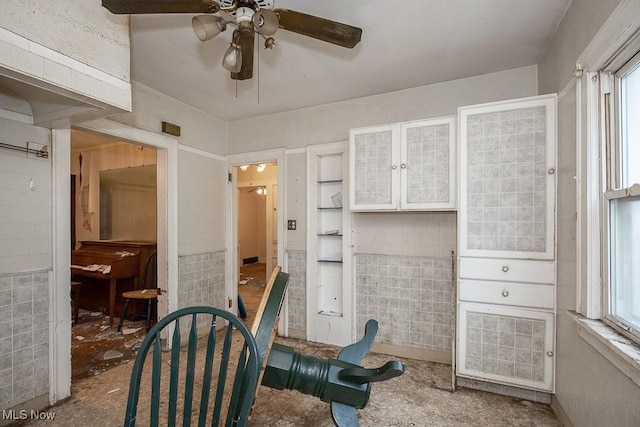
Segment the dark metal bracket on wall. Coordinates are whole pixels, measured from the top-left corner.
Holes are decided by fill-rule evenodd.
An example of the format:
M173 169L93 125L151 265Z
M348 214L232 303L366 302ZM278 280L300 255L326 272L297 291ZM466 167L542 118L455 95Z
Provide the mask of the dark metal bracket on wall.
M28 158L28 154L35 154L37 158L49 159L48 146L45 144L43 144L32 142L27 141L27 147L23 147L5 143L0 143L0 148L8 149L22 152L26 153Z

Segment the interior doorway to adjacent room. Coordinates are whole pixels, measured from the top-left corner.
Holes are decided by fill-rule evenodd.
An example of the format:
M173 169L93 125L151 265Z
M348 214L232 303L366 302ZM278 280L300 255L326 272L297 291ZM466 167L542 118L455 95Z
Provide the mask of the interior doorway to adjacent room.
M158 247L157 218L159 192L157 168L158 158L156 148L78 129L71 130L71 230L72 264L77 263L79 252L96 253L96 264L106 264L110 254L125 250L138 260L132 268L136 276L117 280L113 322L109 325L109 280L82 275L84 269L72 268L72 305L71 356L72 382L98 374L133 358L146 332L146 320L134 314L146 311L146 304L131 303L121 332L116 331L123 308L122 293L139 285L147 256ZM152 313L154 319L157 314L157 304L153 300ZM114 258L114 263L110 263L112 270L117 268L118 259ZM81 259L86 264L89 255L84 254ZM124 249L118 246L100 246L124 244Z
M238 248L237 252L238 280L238 313L251 326L264 291L266 283L278 261L278 165L274 163L260 163L238 166L236 170L237 182L237 210Z

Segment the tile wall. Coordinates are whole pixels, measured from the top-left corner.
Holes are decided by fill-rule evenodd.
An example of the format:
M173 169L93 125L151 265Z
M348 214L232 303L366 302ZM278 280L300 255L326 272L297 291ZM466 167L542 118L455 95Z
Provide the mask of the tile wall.
M473 115L468 118L468 207L467 242L469 249L540 251L545 251L546 168L545 159L546 123L544 106L503 112Z
M212 252L179 257L179 282L178 295L180 308L202 305L207 306L212 306L224 309L226 307L225 288L225 251ZM189 324L185 323L182 329L188 328Z
M364 335L364 326L369 319L376 319L380 325L376 341L381 343L450 353L452 349L455 298L451 258L404 257L406 256L357 254L355 258L356 278L356 290L357 336Z
M288 298L288 315L289 329L300 331L306 331L306 251L294 251L288 250L287 255L288 274L290 278L287 292Z
M0 275L0 410L8 409L32 399L49 393L49 271L44 271L11 275Z

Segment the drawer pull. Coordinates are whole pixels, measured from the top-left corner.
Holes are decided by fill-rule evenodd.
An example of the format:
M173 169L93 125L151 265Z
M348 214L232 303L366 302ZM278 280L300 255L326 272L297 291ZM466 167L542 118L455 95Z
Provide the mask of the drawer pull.
M503 289L501 293L503 297L508 297L509 293L510 292L506 289Z
M509 267L508 265L504 265L503 267L502 265L502 271L506 273L507 272L509 271Z
M554 353L552 352L554 351L547 351L547 356L552 357Z

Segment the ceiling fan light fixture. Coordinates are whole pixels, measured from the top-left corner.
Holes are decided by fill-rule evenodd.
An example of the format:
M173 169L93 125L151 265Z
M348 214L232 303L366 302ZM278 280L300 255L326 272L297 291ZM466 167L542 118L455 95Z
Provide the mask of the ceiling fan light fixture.
M203 42L214 38L222 32L226 30L226 22L224 18L218 16L204 15L192 17L192 27L197 38Z
M223 56L222 64L224 68L232 73L239 73L241 69L242 65L242 51L236 41L237 29L234 33L234 40L230 44Z
M259 173L264 171L267 165L265 163L261 163L261 164L256 165L256 169Z
M275 12L271 10L267 9L261 9L253 15L252 20L253 25L258 32L265 36L270 36L274 34L278 30L279 26L279 20Z

